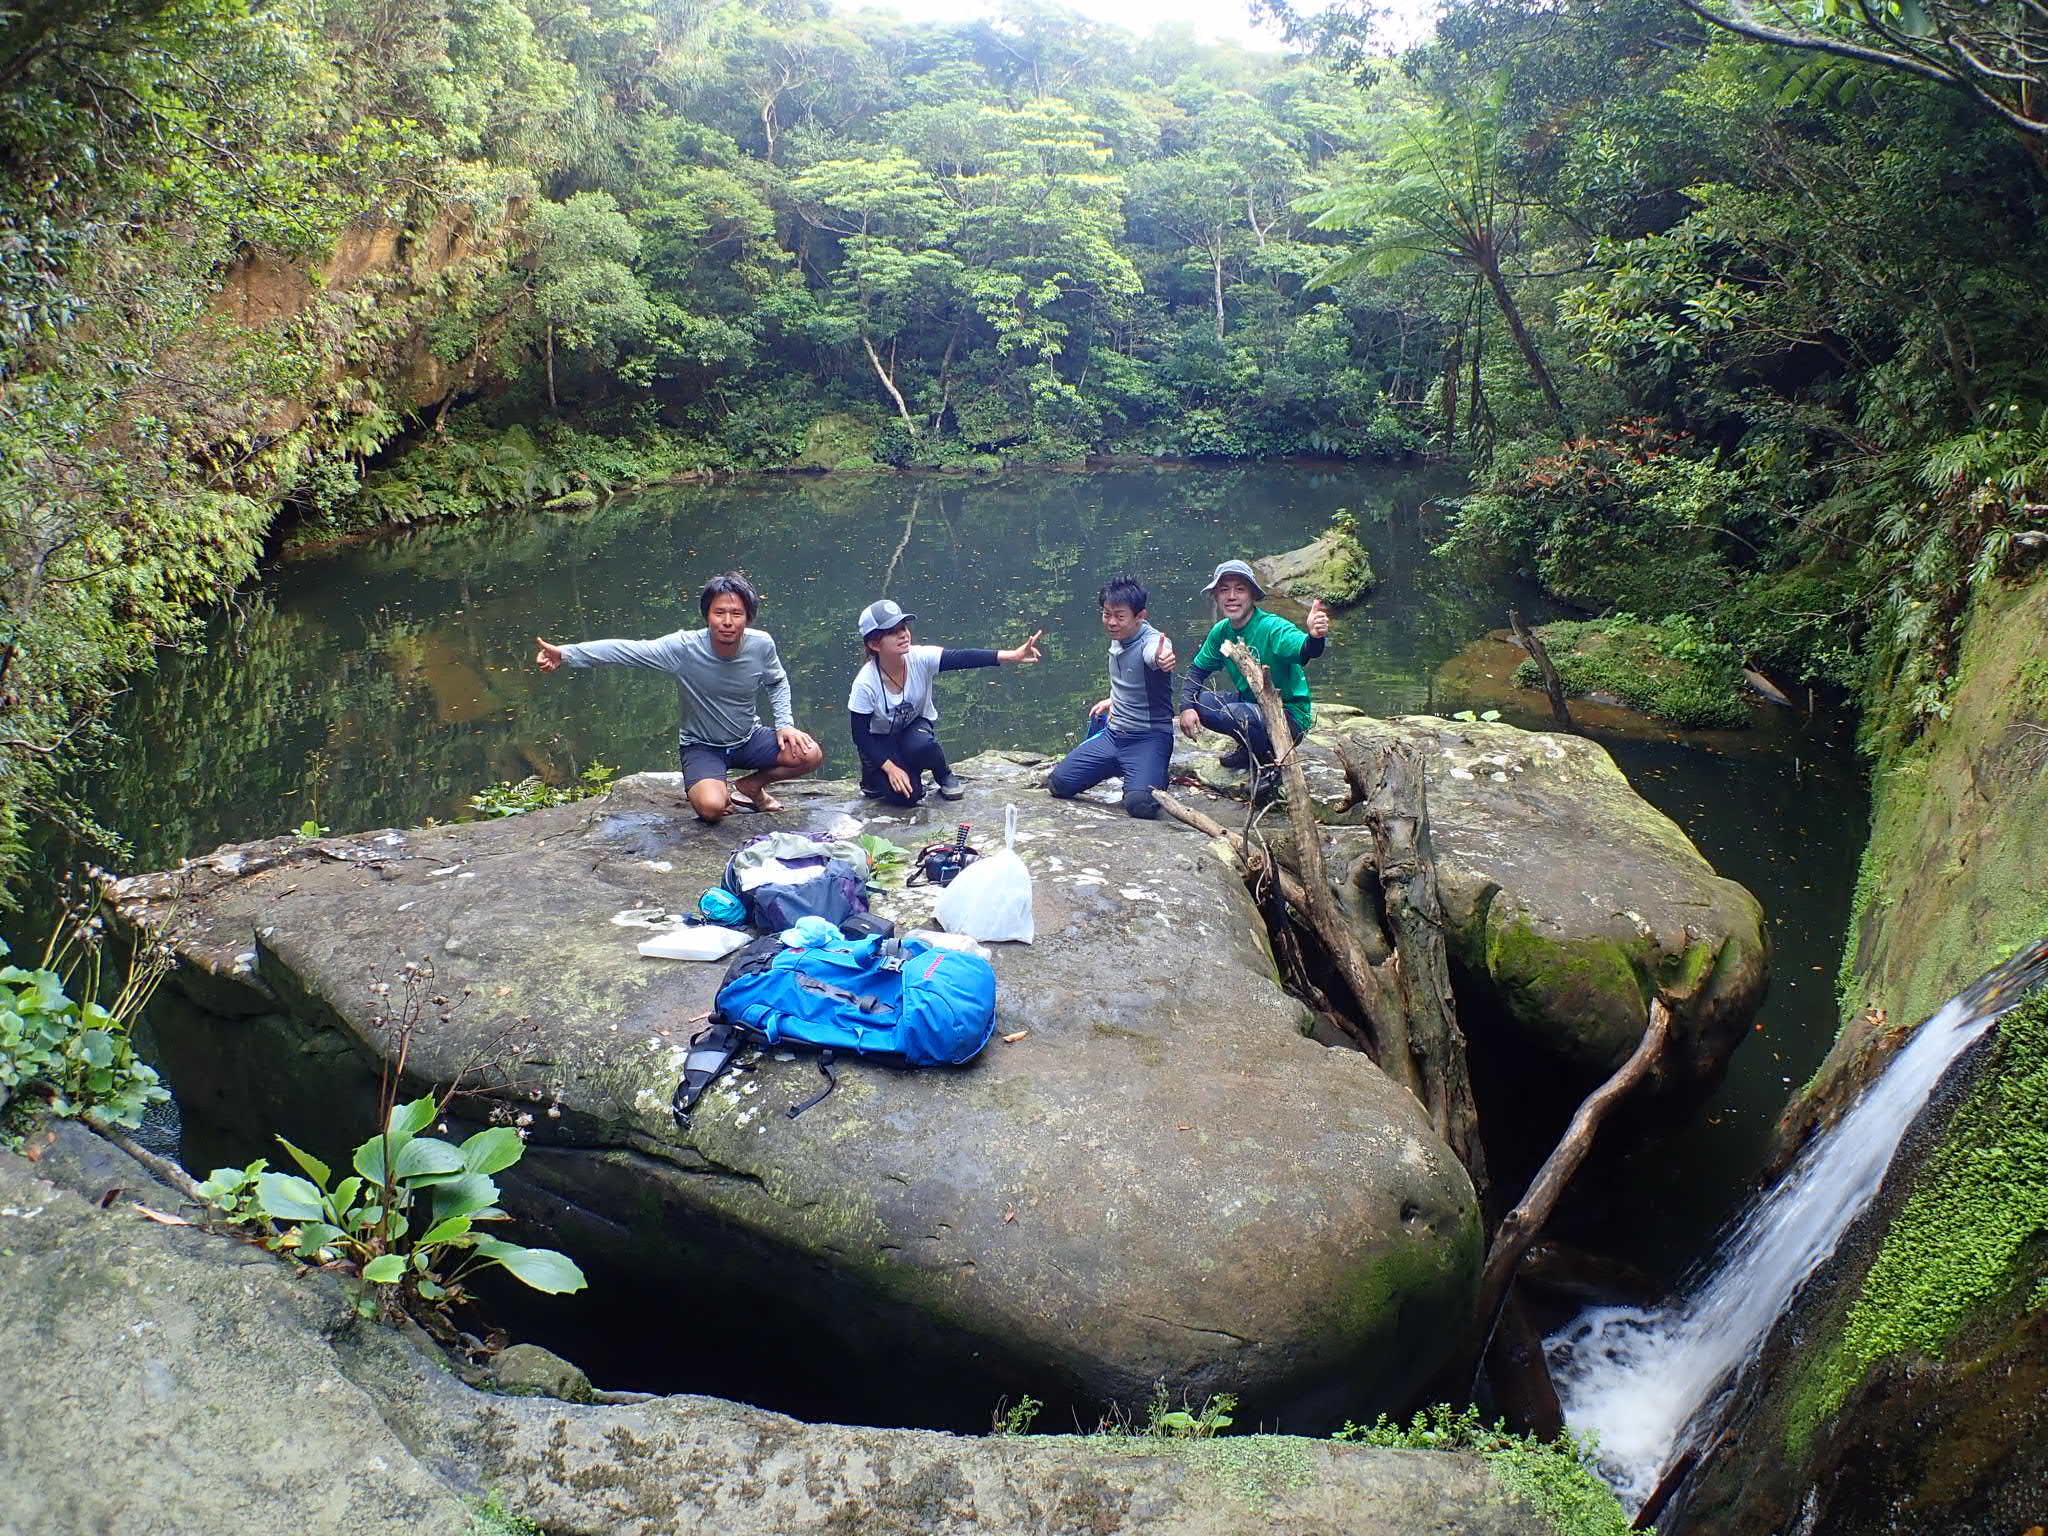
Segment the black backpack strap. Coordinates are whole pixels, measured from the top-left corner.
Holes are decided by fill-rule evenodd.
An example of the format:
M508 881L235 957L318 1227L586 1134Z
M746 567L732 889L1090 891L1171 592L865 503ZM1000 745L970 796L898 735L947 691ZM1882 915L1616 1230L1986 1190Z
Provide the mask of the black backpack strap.
M878 1014L888 1011L891 1005L874 995L859 995L807 972L801 972L796 980L801 988L853 1007L865 1014Z
M787 1110L787 1117L793 1119L829 1096L836 1089L837 1079L832 1066L834 1051L826 1048L818 1056L819 1071L826 1081L826 1086L809 1098Z
M710 1024L691 1039L682 1074L672 1097L671 1110L678 1127L685 1131L689 1130L691 1113L702 1095L724 1072L747 1042L740 1028L721 1016L715 1016Z

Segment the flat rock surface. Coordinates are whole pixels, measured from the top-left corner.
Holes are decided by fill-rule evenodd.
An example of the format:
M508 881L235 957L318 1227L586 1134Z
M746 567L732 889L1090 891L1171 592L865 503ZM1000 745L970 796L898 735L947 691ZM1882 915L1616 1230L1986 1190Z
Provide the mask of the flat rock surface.
M742 840L771 826L815 828L871 808L837 785L784 786L791 813L702 826L681 805L673 775L628 779L602 799L501 821L230 850L126 885L131 903L160 903L184 886L186 967L159 1032L186 1110L338 1151L366 1134L375 1068L398 1050L402 962L428 960L434 973L405 1052L412 1077L442 1083L477 1065L505 1108L533 1116L529 1156L501 1178L509 1203L551 1247L657 1279L676 1296L743 1296L885 1393L904 1371L960 1373L960 1400L986 1407L1005 1391L1141 1403L1161 1378L1177 1391L1238 1393L1270 1421L1327 1426L1346 1413L1399 1405L1435 1367L1471 1303L1479 1253L1478 1215L1466 1176L1408 1099L1363 1056L1303 1038L1304 1009L1281 991L1243 887L1186 829L1044 796L1018 762L982 758L965 804L869 824L912 848L969 819L983 848L1013 801L1036 886L1036 944L998 946L999 1037L970 1068L910 1073L847 1065L835 1095L795 1120L783 1111L820 1085L811 1059L763 1060L713 1089L684 1134L668 1113L683 1054L724 966L640 959L622 909L690 906ZM881 904L917 921L915 892Z
M0 1288L10 1315L0 1334L2 1536L179 1536L288 1527L307 1536L467 1536L511 1515L555 1536L782 1536L795 1531L1073 1536L1243 1536L1281 1530L1296 1536L1541 1536L1553 1528L1472 1455L1387 1451L1271 1436L1179 1442L1044 1437L989 1439L811 1424L712 1398L672 1397L621 1406L477 1392L397 1332L358 1317L336 1275L300 1272L250 1245L160 1218L178 1219L175 1197L74 1125L30 1142L42 1163L0 1152Z

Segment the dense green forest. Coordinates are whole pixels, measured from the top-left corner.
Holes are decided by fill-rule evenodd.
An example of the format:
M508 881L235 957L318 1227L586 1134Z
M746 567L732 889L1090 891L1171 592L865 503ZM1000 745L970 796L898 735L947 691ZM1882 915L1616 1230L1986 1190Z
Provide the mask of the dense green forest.
M244 578L280 527L315 537L386 523L564 501L681 472L795 466L843 471L1072 463L1097 452L1226 457L1452 455L1479 477L1448 531L1454 552L1515 562L1588 611L1686 615L1760 664L1861 690L1878 733L1895 742L1944 711L1955 638L1972 589L2030 558L2048 513L2048 25L2037 4L1713 5L1677 0L1455 0L1429 44L1379 57L1365 15L1277 13L1301 47L1291 55L1198 44L1186 30L1135 38L1036 0L1007 0L987 19L939 27L793 0L24 0L0 17L0 538L5 544L0 801L10 842L34 816L75 819L60 786L92 752L110 691Z

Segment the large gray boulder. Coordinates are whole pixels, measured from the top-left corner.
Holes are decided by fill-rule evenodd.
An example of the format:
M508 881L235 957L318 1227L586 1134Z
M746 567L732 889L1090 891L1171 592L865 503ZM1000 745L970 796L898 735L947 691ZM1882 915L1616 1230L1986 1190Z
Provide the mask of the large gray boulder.
M720 1083L683 1133L668 1112L686 1045L724 967L641 959L614 913L648 904L686 909L766 816L702 826L681 805L673 775L628 779L604 798L509 820L230 850L123 886L132 914L162 913L181 892L185 959L157 1018L162 1057L188 1115L270 1132L336 1155L366 1134L377 1073L403 1049L409 1078L437 1084L472 1071L504 1107L532 1116L530 1152L500 1183L539 1241L682 1298L741 1298L878 1398L902 1398L915 1376L932 1412L969 1423L1007 1391L1087 1404L1143 1402L1162 1379L1175 1394L1235 1393L1264 1421L1316 1427L1407 1402L1456 1339L1472 1305L1481 1238L1470 1182L1411 1101L1361 1055L1304 1038L1305 1010L1282 991L1242 884L1184 829L1044 796L1019 764L988 758L958 815L992 830L1009 800L1021 809L1020 850L1035 872L1037 942L998 953L1000 1038L967 1070L910 1073L846 1066L836 1095L793 1121L782 1112L820 1083L811 1059L771 1059ZM820 825L863 805L842 785L792 785L783 825ZM422 1016L400 1029L401 963L426 959L434 971ZM938 816L874 823L911 847L943 833ZM636 1323L680 1333L689 1308Z
M1624 1062L1645 1030L1650 992L1661 989L1673 1005L1672 1043L1657 1073L1658 1086L1681 1097L1695 1096L1716 1081L1760 1006L1768 983L1768 939L1759 902L1739 884L1717 875L1678 826L1637 795L1604 749L1586 738L1494 723L1416 716L1379 719L1342 706L1319 706L1302 758L1326 837L1326 861L1340 877L1371 849L1344 758L1369 769L1388 743L1410 744L1425 764L1427 805L1453 963L1467 1012L1498 1013L1529 1050L1552 1059L1577 1079L1598 1080Z
M563 1536L784 1536L791 1532L1236 1536L1283 1530L1299 1536L1543 1536L1554 1527L1484 1460L1474 1455L1380 1450L1271 1436L1180 1442L1043 1437L996 1439L806 1424L742 1405L686 1396L612 1405L483 1393L457 1380L440 1357L358 1314L338 1276L297 1270L244 1243L183 1225L173 1195L74 1125L31 1142L39 1162L0 1152L0 1289L9 1317L1 1333L0 1536L184 1536L288 1527L307 1536L463 1536L518 1527Z

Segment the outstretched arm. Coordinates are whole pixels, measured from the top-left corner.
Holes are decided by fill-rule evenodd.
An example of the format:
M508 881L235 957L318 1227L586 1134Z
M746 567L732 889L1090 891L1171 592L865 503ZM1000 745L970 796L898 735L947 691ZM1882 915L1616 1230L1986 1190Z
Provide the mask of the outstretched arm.
M1044 631L1040 630L1035 632L1019 646L997 651L998 660L1005 664L1034 664L1041 659L1037 643Z
M680 633L649 640L607 639L556 647L542 640L536 660L546 672L561 666L576 669L605 665L631 666L675 674L679 669L682 653L681 637ZM550 651L554 652L555 664L551 666L546 658Z

